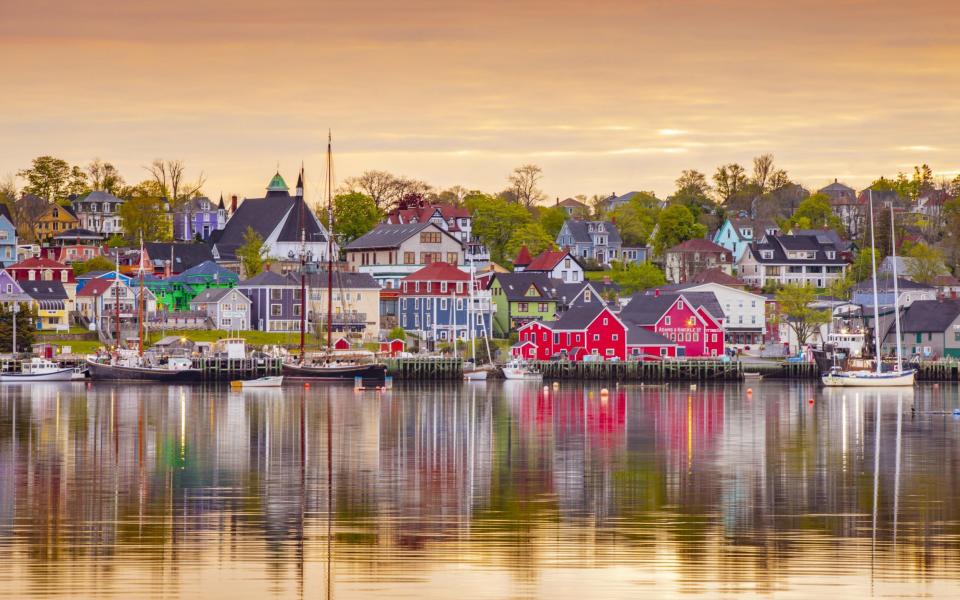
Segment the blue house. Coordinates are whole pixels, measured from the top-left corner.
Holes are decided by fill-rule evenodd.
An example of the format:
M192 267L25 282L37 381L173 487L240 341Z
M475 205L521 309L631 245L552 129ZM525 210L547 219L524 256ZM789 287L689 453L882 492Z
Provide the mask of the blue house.
M91 281L95 279L103 279L112 280L117 277L116 271L90 271L82 275L76 276L77 287L75 291L79 292ZM120 272L119 278L123 283L125 285L130 286L133 278Z
M470 275L451 264L437 261L413 273L401 281L398 314L400 326L406 330L419 332L421 339L435 341L467 340L470 336L479 337L492 335L492 312L489 291L479 290L479 285L474 280L475 290L470 294Z
M716 232L712 241L732 252L734 263L738 263L740 258L751 242L758 241L766 235L776 235L780 233L778 226L773 221L757 219L751 219L744 214L739 215L741 216L728 218Z
M271 332L299 331L302 305L300 283L296 278L266 271L238 284L237 289L251 301L250 314L250 325L252 329Z
M17 262L17 235L16 228L11 214L7 205L0 203L0 268L6 267Z

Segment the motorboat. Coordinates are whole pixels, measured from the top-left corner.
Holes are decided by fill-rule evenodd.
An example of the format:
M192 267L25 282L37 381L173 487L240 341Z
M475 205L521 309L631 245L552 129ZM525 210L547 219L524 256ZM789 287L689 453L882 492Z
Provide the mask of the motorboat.
M134 357L119 358L109 361L87 357L86 365L92 380L135 381L151 381L175 383L185 383L200 382L202 374L201 370L192 367L192 361L185 357L173 357L168 359L166 363L154 365L148 362L142 357Z
M542 373L533 369L528 365L518 360L513 360L504 365L502 369L505 379L510 380L542 380Z
M256 379L250 380L236 380L230 382L231 387L236 388L248 389L249 388L268 388L281 387L283 382L283 376L267 376Z
M77 366L73 368L71 380L76 381L82 381L87 379L88 369L84 366Z
M20 372L8 372L0 373L0 382L7 383L23 383L39 381L71 381L75 370L69 367L62 367L58 364L43 358L34 357L27 361L22 363Z

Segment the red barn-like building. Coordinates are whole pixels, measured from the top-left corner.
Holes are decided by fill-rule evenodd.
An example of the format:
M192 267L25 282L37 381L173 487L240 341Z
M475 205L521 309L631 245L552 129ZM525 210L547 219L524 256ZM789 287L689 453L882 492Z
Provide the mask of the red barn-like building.
M723 312L713 292L656 293L652 295L636 294L621 312L621 319L633 326L637 326L667 338L677 346L676 355L688 357L713 357L722 356L724 352ZM638 347L643 348L643 345L638 343Z

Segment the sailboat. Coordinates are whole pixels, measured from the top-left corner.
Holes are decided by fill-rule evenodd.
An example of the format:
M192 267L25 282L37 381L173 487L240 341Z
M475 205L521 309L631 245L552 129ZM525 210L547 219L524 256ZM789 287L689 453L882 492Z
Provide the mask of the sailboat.
M471 259L470 272L470 284L467 315L467 329L471 342L471 352L473 360L464 365L463 370L463 376L465 381L484 381L487 379L489 372L493 370L493 364L481 365L477 363L476 356L476 346L475 323L476 317L474 312L475 306L475 289L476 281L474 275L474 266ZM481 319L488 358L490 357L489 339L486 333L486 322L481 315Z
M869 205L872 257L873 300L874 310L875 371L845 371L835 367L821 377L824 386L837 387L893 387L914 385L915 369L904 369L902 360L900 316L898 303L899 299L896 260L896 248L893 206L890 207L891 233L893 272L894 311L896 342L896 369L886 372L882 371L881 348L881 338L879 318L879 306L875 246L872 194L871 192Z
M332 136L328 136L326 195L328 216L327 263L327 339L325 356L322 361L310 364L306 361L305 344L307 305L306 281L305 212L305 200L300 203L301 244L300 337L300 349L298 361L283 364L283 374L286 379L299 380L345 382L353 382L358 377L367 380L384 381L386 373L385 365L373 362L367 363L335 356L332 343L333 246L334 228L332 201L333 188L332 183Z

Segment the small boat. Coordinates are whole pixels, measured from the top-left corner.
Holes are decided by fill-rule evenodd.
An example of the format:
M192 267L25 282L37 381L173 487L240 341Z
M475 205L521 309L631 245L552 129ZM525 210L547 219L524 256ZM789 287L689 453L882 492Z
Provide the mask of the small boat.
M492 365L487 365L477 366L471 361L467 361L463 367L463 378L467 381L485 381L488 377L489 372L493 369Z
M513 360L503 366L502 370L505 378L508 380L542 380L542 374L534 370L519 360Z
M231 387L247 389L250 388L263 388L282 387L283 376L266 376L257 379L249 380L235 380L230 382Z
M63 367L51 361L41 358L34 357L30 361L21 363L21 372L10 372L0 373L0 382L7 383L23 383L39 381L69 381L73 378L74 368Z
M73 368L71 380L76 381L81 381L87 379L87 368L83 366L78 366Z
M758 380L762 379L762 374L758 372L744 372L743 375L744 380Z

